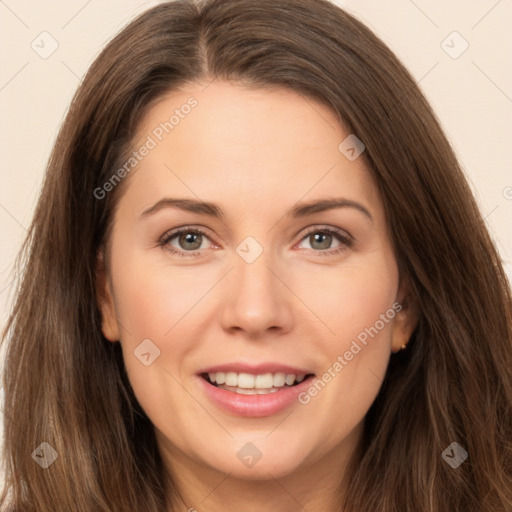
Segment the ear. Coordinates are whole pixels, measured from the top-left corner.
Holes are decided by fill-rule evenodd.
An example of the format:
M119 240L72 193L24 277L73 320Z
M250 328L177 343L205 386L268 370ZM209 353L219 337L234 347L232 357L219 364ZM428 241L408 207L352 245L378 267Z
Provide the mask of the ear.
M104 248L101 248L98 252L95 269L96 285L96 295L102 319L102 333L108 340L114 342L119 341L120 336L112 290L111 282L110 282L106 268Z
M405 275L401 282L397 295L397 301L401 307L397 312L393 321L392 336L392 352L395 353L401 350L402 346L408 343L419 321L419 306L413 294L409 276Z

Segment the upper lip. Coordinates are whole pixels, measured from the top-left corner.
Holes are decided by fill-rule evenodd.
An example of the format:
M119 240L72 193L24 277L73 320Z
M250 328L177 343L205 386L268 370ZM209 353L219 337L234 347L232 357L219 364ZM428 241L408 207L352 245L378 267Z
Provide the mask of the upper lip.
M251 363L243 362L231 362L208 367L207 367L199 371L198 374L222 372L249 373L247 374L259 375L269 373L279 373L301 375L305 375L314 373L306 369L273 362Z

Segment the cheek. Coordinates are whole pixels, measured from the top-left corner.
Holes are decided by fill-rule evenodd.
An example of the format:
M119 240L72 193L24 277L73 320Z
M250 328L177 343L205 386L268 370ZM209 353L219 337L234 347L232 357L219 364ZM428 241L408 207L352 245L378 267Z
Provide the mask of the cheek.
M186 321L204 296L211 289L213 281L211 274L198 270L173 268L162 264L155 265L147 255L140 251L130 255L127 251L124 257L118 259L117 271L114 277L116 294L116 312L125 332L124 340L135 342L140 338L152 338L167 343L172 339L172 332L182 320Z
M184 419L196 405L186 390L185 377L190 370L187 365L188 354L194 350L195 345L193 337L187 329L188 323L194 316L195 306L208 287L198 286L195 279L195 288L187 285L175 272L173 276L163 276L162 271L143 263L136 264L134 259L128 267L125 261L124 275L119 274L116 286L118 316L122 325L122 349L125 366L131 386L140 405L157 428L163 431L172 430L182 437L187 437L183 425ZM179 415L175 413L170 415L169 411L180 411Z
M213 274L190 268L185 270L163 265L148 264L148 257L142 252L125 250L120 246L112 265L117 270L113 276L116 295L116 314L121 327L121 340L124 360L131 384L139 402L153 420L161 415L157 404L174 403L175 410L181 410L182 405L190 400L182 386L194 369L189 366L190 354L197 350L201 337L208 323L212 321L211 304L207 296L216 281Z
M375 251L363 257L353 259L353 263L342 265L327 272L318 272L303 282L302 295L308 298L308 304L313 312L321 319L329 330L324 338L326 350L332 354L349 349L350 342L360 336L364 339L365 333L378 322L377 327L382 338L389 337L391 322L382 323L381 314L388 320L394 318L394 311L391 309L396 299L398 284L398 270L393 258L383 251Z
M311 421L320 424L337 424L336 429L332 429L322 442L334 443L338 432L349 432L363 418L378 394L389 362L393 320L396 314L395 300L398 282L398 271L393 260L375 254L374 257L340 269L338 273L331 273L328 279L316 281L315 291L309 295L312 306L331 331L317 340L316 351L323 354L323 370L315 384L307 390L301 401L311 412Z

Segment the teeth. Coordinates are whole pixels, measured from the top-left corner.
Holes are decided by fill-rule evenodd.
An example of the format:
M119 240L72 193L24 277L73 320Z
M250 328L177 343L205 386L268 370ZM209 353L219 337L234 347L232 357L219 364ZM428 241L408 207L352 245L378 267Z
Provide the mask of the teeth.
M274 374L270 373L255 375L246 373L226 372L209 372L208 376L211 383L215 383L220 386L223 385L244 390L268 390L274 388L280 388L286 386L292 386L295 382L300 383L305 379L305 374L296 375L292 374L278 373ZM248 394L255 394L253 393L245 393Z
M233 372L228 372L226 375L225 380L225 384L228 386L237 386L238 378L237 374Z
M255 379L255 387L260 389L273 387L273 381L274 383L273 375L270 373L269 373L261 375L257 375Z
M273 393L277 392L279 388L261 389L246 389L239 387L234 387L223 385L218 385L219 388L234 392L239 394L248 395L259 395Z
M239 388L250 389L255 387L255 376L250 374L244 373L242 373L238 375L237 384Z
M285 384L286 378L286 374L282 373L276 373L273 377L273 386L276 387L283 387Z

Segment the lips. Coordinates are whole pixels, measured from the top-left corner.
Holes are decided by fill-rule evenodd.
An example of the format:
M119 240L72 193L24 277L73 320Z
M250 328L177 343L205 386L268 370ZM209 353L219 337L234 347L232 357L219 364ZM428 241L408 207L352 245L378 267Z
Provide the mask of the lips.
M272 415L293 404L301 390L307 388L314 377L313 373L301 367L296 367L275 363L261 363L257 364L237 363L229 363L205 368L198 373L199 385L212 402L226 411L241 416L260 417Z
M230 372L241 373L246 373L254 375L269 373L279 373L300 375L301 374L306 375L314 372L305 368L291 366L278 363L269 362L256 363L232 362L203 368L197 374L204 374L222 372L226 373Z

